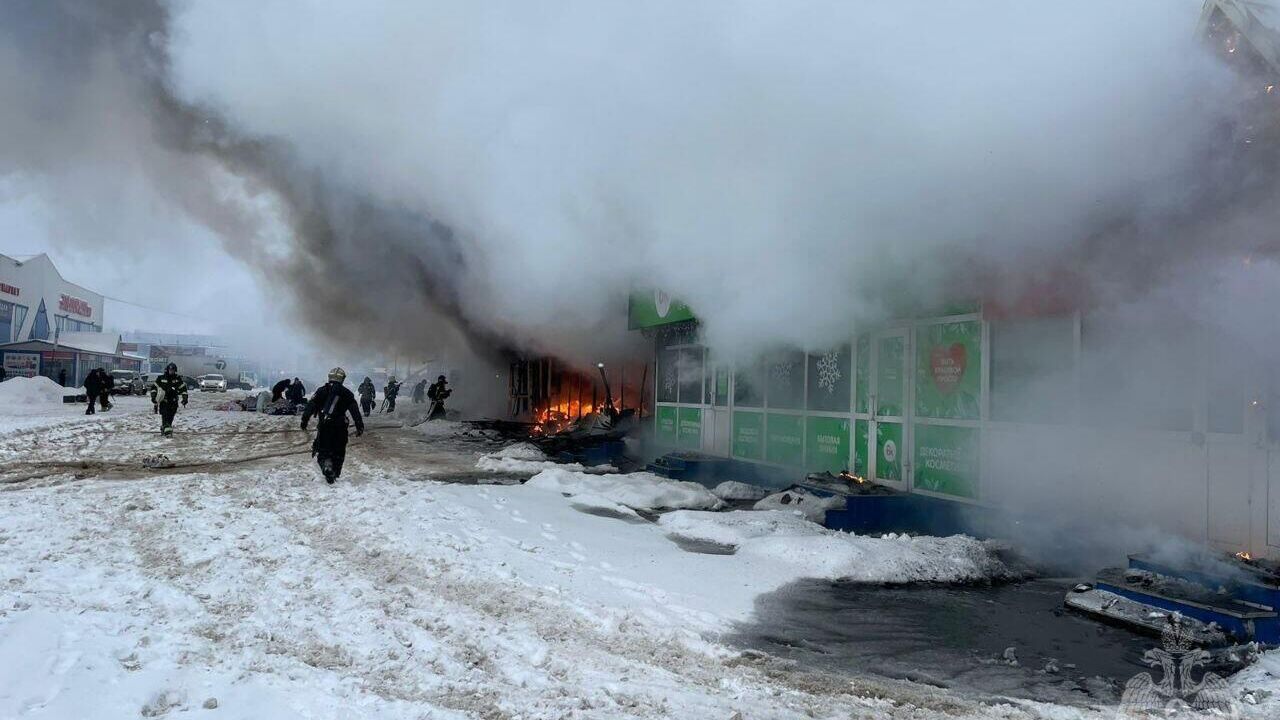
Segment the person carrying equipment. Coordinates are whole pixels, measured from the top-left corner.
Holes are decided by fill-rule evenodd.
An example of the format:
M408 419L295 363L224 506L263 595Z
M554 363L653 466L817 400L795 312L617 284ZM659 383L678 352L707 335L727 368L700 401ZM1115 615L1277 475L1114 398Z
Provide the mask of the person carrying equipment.
M312 416L317 415L317 432L312 447L312 453L316 458L327 483L332 485L341 474L348 441L348 425L345 417L349 414L355 424L357 437L364 433L364 424L354 396L345 385L346 373L341 367L335 367L328 373L329 382L317 390L307 404L301 420L301 428L305 431Z
M110 396L115 384L113 376L103 368L96 369L99 379L99 400L101 410L106 411L111 409L113 405L110 401Z
M101 390L101 381L96 368L89 372L84 381L84 387L88 402L87 408L85 414L91 415L96 413L96 406Z
M360 398L360 405L364 416L367 417L371 414L375 403L376 389L370 377L366 376L362 382L358 387Z
M299 378L295 377L292 382L284 393L287 400L294 405L303 405L306 401L306 391L305 386Z
M395 411L396 400L400 387L400 383L396 381L395 375L390 377L384 389L384 400L381 412L390 413Z
M184 408L188 403L188 389L183 379L179 374L175 363L170 362L166 367L164 373L156 379L151 392L151 399L153 403L153 413L159 413L161 417L161 434L167 438L173 435L173 421L177 411L179 400Z
M445 375L440 375L435 383L433 383L427 391L427 396L431 401L431 405L427 416L429 420L434 418L443 416L445 412L444 400L451 395L452 391L447 385L447 381Z
M413 391L413 404L420 404L424 402L425 392L427 384L425 379L421 379L418 383L415 384Z

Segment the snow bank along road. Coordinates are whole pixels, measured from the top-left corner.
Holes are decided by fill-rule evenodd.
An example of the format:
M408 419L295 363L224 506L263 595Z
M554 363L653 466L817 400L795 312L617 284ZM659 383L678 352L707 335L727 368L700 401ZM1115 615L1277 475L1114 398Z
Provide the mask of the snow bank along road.
M333 488L322 484L294 419L214 411L213 400L197 396L178 420L178 437L163 441L145 400L125 398L109 413L86 418L77 407L0 409L0 718L128 718L178 715L230 718L949 718L1093 718L1092 710L1020 703L981 702L924 686L808 673L764 655L736 652L717 643L718 635L750 614L754 597L806 573L805 546L843 558L843 568L817 562L819 574L856 570L857 553L796 520L771 516L763 525L686 510L663 525L644 521L608 495L592 495L589 478L547 476L531 486L445 484L422 478L472 474L481 446L460 441L443 425L423 431L377 424L352 446L345 477ZM993 571L979 543L874 539L903 572L962 576ZM742 544L751 551L720 557L683 552L666 536L672 531ZM141 460L162 451L178 467L147 471ZM791 528L787 539L772 538L760 527ZM873 573L892 574L896 568L882 560Z

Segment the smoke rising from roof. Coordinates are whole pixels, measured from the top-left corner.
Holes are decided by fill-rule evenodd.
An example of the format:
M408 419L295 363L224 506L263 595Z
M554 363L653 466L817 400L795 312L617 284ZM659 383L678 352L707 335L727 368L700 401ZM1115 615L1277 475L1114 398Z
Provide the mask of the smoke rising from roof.
M199 222L272 283L287 288L293 310L326 336L408 349L442 343L553 348L583 357L622 338L624 299L632 286L661 286L693 305L714 345L748 351L779 342L818 346L846 337L852 324L968 293L1017 299L1052 278L1130 298L1183 279L1185 259L1257 250L1258 214L1236 211L1234 149L1239 143L1235 78L1201 49L1193 34L1196 6L1166 1L944 4L912 0L873 7L855 3L699 5L573 2L544 7L511 4L135 3L119 6L61 1L8 3L4 9L0 125L14 141L0 151L0 174L18 174L59 197L68 213L103 200L102 180L122 171L130 205ZM1205 240L1225 222L1233 223L1231 237ZM1249 210L1275 198L1269 182Z

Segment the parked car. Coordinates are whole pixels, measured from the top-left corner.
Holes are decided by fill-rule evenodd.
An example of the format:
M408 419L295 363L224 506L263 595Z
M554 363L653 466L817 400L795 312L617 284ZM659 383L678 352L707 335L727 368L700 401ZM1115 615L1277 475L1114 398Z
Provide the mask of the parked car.
M224 376L220 374L208 374L198 377L198 386L201 392L227 392L227 382Z
M111 375L114 381L114 385L111 392L115 395L140 395L144 393L145 389L144 383L138 371L118 369L111 371Z

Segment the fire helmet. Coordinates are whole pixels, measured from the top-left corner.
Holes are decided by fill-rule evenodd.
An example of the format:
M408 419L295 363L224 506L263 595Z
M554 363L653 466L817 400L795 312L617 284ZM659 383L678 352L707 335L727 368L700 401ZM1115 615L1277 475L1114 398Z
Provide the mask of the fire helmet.
M446 381L446 377L444 375L440 375L438 378L438 381L442 382Z
M171 362L166 365L165 370L166 373L178 373L178 368L176 363Z
M346 377L346 373L341 367L335 367L329 371L328 376L329 381L342 383L345 382Z

